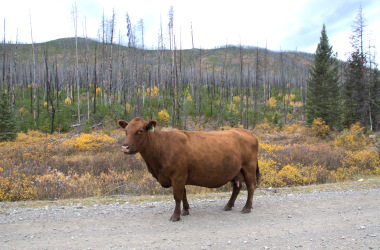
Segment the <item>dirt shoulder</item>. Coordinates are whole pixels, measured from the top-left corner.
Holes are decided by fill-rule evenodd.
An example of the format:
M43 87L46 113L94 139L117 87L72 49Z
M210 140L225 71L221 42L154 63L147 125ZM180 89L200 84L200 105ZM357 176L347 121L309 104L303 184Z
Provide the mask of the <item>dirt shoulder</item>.
M242 192L239 196L234 209L228 212L221 210L229 198L230 193L197 195L188 196L191 208L189 216L182 217L181 221L175 223L168 221L175 205L170 196L155 196L133 197L127 196L58 201L37 201L10 203L0 203L0 244L2 249L72 248L76 249L131 248L144 249L148 248L169 249L177 248L196 249L228 249L309 248L313 249L328 248L352 248L357 249L370 248L377 249L380 245L380 178L344 183L282 189L262 189L257 191L254 197L254 208L250 214L244 214L240 212L245 203L246 193Z

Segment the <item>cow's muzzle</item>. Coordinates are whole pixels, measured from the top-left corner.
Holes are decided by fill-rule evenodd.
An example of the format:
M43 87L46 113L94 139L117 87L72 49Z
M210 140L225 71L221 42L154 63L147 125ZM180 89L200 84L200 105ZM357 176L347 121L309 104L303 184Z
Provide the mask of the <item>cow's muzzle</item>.
M127 154L131 154L135 153L135 149L134 151L129 145L122 145L121 147L121 151Z

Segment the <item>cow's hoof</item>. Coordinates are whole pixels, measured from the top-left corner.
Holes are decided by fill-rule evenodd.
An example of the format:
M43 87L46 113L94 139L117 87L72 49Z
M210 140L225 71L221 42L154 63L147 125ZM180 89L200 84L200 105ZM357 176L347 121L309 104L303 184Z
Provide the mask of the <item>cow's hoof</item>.
M180 217L172 217L171 216L170 221L175 222L179 221L180 219Z
M182 216L186 216L189 215L189 211L187 210L182 210L181 214Z
M249 209L243 208L242 213L246 214L244 213L250 213L251 211L251 209Z
M232 209L232 207L225 206L223 209L223 211L231 211Z

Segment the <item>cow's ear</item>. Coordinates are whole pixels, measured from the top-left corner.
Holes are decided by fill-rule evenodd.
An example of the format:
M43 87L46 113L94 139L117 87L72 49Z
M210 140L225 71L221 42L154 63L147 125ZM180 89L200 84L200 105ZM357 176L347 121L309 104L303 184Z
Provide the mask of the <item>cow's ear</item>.
M129 123L123 120L119 120L118 123L118 124L121 128L125 129L125 128L128 124Z
M149 123L145 126L147 127L145 127L147 131L149 130L153 132L154 132L154 128L156 127L157 123L155 120L153 120L149 121Z

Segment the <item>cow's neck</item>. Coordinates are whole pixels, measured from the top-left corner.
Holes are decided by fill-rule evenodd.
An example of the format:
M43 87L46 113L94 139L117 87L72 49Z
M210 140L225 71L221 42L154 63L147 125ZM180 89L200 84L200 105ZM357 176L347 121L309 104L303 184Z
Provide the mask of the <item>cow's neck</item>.
M157 130L153 131L155 132L150 132L148 136L147 142L145 148L140 153L141 155L148 164L153 168L158 164L160 164L159 160L162 153L162 149L160 145L160 139L163 135L161 131Z

